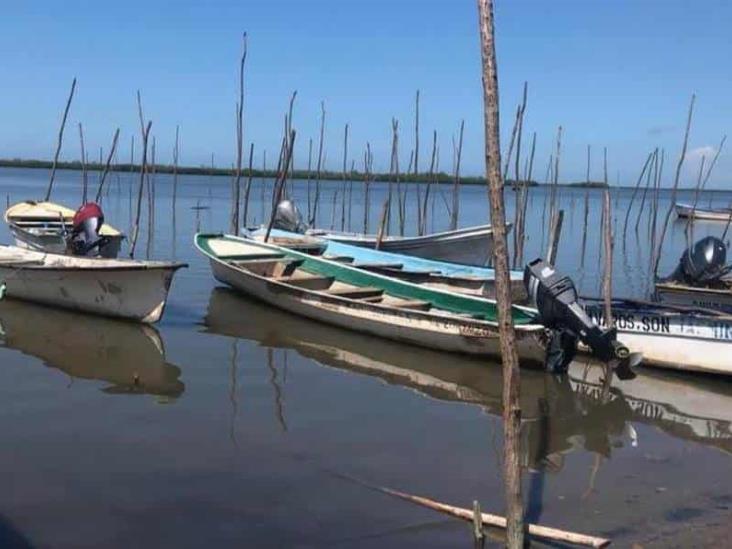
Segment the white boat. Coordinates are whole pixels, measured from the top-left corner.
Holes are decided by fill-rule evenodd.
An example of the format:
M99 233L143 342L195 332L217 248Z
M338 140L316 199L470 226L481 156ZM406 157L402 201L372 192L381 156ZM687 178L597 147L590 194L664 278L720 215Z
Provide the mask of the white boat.
M657 282L655 286L656 299L663 303L699 309L706 309L718 311L732 315L732 280L729 280L726 285L717 288L692 286L671 281L667 282Z
M71 234L75 212L64 206L49 202L43 202L25 201L9 207L4 214L4 218L18 247L39 251L57 254L67 254L67 235ZM99 231L99 235L105 238L106 242L100 249L100 256L108 258L115 258L119 253L124 235L116 229L105 223Z
M317 257L303 251L260 242L251 239L219 234L196 234L195 241L196 248L208 258L215 278L243 293L279 308L314 320L405 343L452 352L481 355L498 356L500 352L496 302L486 298L427 288ZM523 363L543 364L547 334L545 328L536 322L536 313L532 309L513 307L513 313L518 347Z
M3 300L0 304L0 345L38 359L47 367L57 369L74 379L97 380L105 383L101 390L109 394L146 394L155 395L159 402L169 402L183 393L186 387L180 379L181 369L166 361L164 344L157 330L152 326L76 313L13 300Z
M732 216L732 209L728 208L702 208L698 207L694 208L694 206L686 203L676 203L675 208L677 216L681 218L689 218L701 220L722 221L728 222Z
M146 323L156 323L162 316L174 273L186 264L173 262L91 258L37 252L16 247L0 246L0 284L4 285L7 297L83 312L128 319Z
M439 232L421 236L384 236L381 242L380 250L442 261L478 265L486 265L493 252L493 229L491 225L480 225L449 231ZM378 237L374 235L310 229L308 234L356 246L375 248ZM507 223L507 233L512 226Z
M619 341L634 351L643 354L643 365L667 368L677 370L728 376L732 374L732 315L708 314L703 311L629 300L614 300L612 304L613 326L617 329ZM584 300L586 310L591 318L601 326L605 325L602 300Z

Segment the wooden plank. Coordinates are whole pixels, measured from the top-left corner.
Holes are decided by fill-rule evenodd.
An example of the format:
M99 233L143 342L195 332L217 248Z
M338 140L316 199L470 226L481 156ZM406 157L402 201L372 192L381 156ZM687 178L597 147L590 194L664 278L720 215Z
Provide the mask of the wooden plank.
M363 299L373 297L382 296L384 292L382 289L373 287L357 287L345 288L329 290L327 293L335 296L353 299Z
M342 263L349 263L349 264L354 262L354 258L349 256L340 256L332 255L334 256L327 255L322 257L327 260Z
M312 290L324 290L330 287L333 283L335 279L331 276L309 275L300 275L296 276L281 276L273 277L274 280L291 285Z
M408 309L421 310L425 311L431 309L432 305L430 302L419 300L406 300L401 302L391 303L390 302L390 306L397 308L403 308Z
M358 262L353 265L358 268L362 268L368 270L372 269L375 270L383 269L400 270L404 268L402 263L375 262Z

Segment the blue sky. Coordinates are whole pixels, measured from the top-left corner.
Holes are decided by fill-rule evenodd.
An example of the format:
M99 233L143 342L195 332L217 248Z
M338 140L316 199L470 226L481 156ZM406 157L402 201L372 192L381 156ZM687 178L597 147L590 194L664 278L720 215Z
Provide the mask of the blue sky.
M88 151L108 147L115 127L122 128L121 157L128 159L131 133L138 132L134 92L141 89L146 115L152 119L161 162L170 161L176 123L181 126L183 164L204 164L214 153L216 165L230 165L234 157L234 112L241 31L249 32L249 55L246 68L245 141L255 143L255 163L260 166L265 148L272 163L279 147L283 116L292 90L298 91L293 124L298 132L297 165L305 167L309 137L317 141L320 101L325 101L327 116L326 146L328 168L341 169L343 124L350 123L350 155L360 167L366 140L373 145L376 169L388 168L392 116L401 120L401 163L406 166L413 143L413 102L416 88L421 90L421 167L426 170L432 129L439 131L442 169L452 169L451 138L465 119L464 174L483 173L482 95L475 0L303 1L164 2L128 0L124 3L10 0L3 5L0 21L0 157L51 158L65 97L73 76L79 79L62 157L79 158L77 122L84 123ZM665 147L670 168L679 154L690 95L697 93L697 106L690 141L691 152L682 185L692 185L700 157L712 154L722 136L732 128L732 35L727 27L732 20L732 3L724 1L496 1L496 16L503 145L507 142L524 79L530 83L525 129L539 134L535 176L542 180L558 124L564 127L560 180L584 180L586 144L594 147L593 178L601 177L601 149L608 146L610 182L632 183L653 146ZM732 189L732 153L724 150L709 185ZM665 184L670 186L672 169L668 169Z

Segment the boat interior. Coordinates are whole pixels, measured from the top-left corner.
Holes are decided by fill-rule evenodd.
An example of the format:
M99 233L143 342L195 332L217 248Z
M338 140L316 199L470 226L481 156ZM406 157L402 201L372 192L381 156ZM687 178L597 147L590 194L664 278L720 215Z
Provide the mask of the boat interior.
M238 239L220 238L208 238L206 245L218 259L224 261L233 267L290 286L330 296L368 303L383 305L398 309L425 311L466 319L496 321L495 302L466 295L443 294L426 285L405 284L377 275L386 271L399 271L402 266L396 263L382 264L354 264L353 258L324 255L325 245L320 239L290 239L274 237L269 241L280 248L270 248ZM513 318L519 323L528 324L534 318L517 309ZM358 267L354 269L342 270L328 262L308 261L309 257L325 259L332 262Z

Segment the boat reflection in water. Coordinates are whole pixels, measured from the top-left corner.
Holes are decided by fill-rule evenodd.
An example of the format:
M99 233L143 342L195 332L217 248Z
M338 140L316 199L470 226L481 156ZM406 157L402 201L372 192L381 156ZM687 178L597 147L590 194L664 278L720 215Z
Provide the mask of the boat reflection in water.
M597 365L587 366L584 362L573 364L568 375L557 376L534 371L522 371L521 382L522 430L525 465L533 469L561 469L564 453L582 449L600 456L609 456L614 448L630 444L643 446L632 424L647 424L678 438L717 448L732 454L732 385L714 380L708 380L675 374L641 371L635 380L615 383L608 391L603 389L603 370ZM461 357L395 343L305 320L245 298L223 288L217 288L212 292L205 324L210 333L257 341L263 346L291 349L326 366L381 378L386 382L410 388L433 398L477 404L490 414L501 416L501 365L469 357Z
M158 396L161 403L179 397L184 391L186 386L180 380L181 369L166 362L163 343L157 331L150 326L59 310L12 300L0 301L0 342L3 346L40 359L48 366L59 369L73 378L100 380L109 383L102 391L114 394L148 394Z

